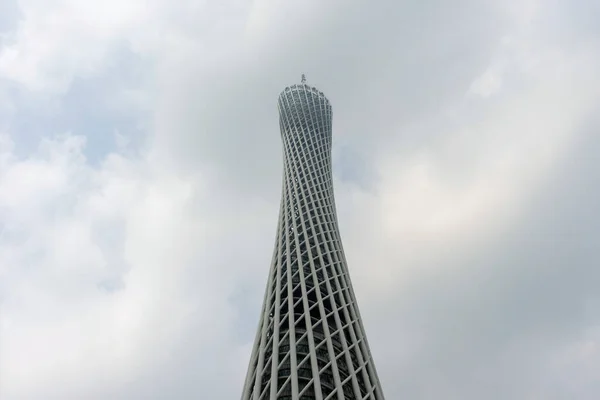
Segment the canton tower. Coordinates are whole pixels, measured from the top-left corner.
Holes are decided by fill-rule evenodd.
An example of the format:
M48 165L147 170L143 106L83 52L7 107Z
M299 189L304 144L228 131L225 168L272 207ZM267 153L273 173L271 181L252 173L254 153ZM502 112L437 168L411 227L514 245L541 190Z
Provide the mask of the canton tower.
M302 83L285 88L278 98L279 121L284 155L282 193L275 247L257 333L252 352L241 400L385 400L370 351L352 287L338 228L331 173L332 110L329 100L319 90L306 84L302 74Z

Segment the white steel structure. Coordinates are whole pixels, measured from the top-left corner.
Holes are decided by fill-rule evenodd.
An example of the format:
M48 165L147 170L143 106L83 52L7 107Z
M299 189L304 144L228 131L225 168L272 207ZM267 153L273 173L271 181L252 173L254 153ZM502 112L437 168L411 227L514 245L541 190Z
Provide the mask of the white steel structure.
M307 85L303 75L302 84L289 86L279 95L278 104L284 159L283 187L275 248L257 334L243 391L242 400L310 400L355 400L363 399L380 400L384 398L359 313L349 275L338 229L331 173L332 113L331 104L321 91Z

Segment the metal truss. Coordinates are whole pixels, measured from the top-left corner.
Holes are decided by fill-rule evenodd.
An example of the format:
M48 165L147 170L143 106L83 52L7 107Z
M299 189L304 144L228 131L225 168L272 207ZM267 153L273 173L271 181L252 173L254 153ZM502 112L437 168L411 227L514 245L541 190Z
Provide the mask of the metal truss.
M331 172L332 110L330 103L323 93L306 84L304 75L301 84L288 87L279 95L278 106L284 155L283 187L275 248L257 334L242 395L242 400L310 400L355 400L363 399L380 400L384 398L365 334L348 272L338 228Z

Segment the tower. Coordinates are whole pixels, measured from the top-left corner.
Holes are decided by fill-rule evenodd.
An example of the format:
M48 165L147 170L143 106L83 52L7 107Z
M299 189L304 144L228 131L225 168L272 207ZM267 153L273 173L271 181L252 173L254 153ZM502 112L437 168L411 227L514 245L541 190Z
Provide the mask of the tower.
M274 251L256 339L253 348L241 400L357 400L361 399L384 400L383 394L369 348L351 283L340 238L335 207L331 170L332 110L329 100L319 90L306 84L306 77L302 74L302 83L285 88L278 98L279 118L284 157L283 164L284 168L280 211Z

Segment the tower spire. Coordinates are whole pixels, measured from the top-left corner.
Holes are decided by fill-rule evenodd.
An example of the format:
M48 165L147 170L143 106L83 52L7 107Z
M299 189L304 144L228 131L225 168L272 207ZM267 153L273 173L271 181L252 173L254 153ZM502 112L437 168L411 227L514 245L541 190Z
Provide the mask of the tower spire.
M301 83L304 83L302 84L306 83L306 78L305 74L302 74L301 79Z

